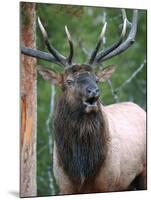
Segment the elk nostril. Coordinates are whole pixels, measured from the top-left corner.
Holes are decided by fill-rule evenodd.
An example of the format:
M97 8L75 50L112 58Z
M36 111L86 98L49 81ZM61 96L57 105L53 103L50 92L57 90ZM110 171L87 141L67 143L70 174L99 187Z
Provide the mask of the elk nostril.
M87 88L87 91L90 95L92 93L92 89L91 88Z
M99 95L99 88L87 88L87 93L89 96L93 96L94 97Z

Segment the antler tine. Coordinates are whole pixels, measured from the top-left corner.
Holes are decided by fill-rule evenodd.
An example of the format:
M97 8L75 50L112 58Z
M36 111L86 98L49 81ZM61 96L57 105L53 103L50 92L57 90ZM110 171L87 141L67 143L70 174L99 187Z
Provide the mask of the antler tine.
M106 30L107 24L107 22L105 22L103 27L98 41L95 48L92 53L90 59L88 63L91 64L93 63L96 57L98 51L103 41L103 38Z
M123 26L120 38L118 41L111 46L106 49L98 54L96 58L96 61L97 63L103 60L101 59L103 58L119 46L120 46L123 41L124 38L126 34L126 30L127 20L126 15L125 17L123 12L122 11L123 19Z
M127 39L116 48L108 54L104 55L101 59L98 59L98 63L99 62L101 61L101 62L106 60L121 53L126 50L135 42L135 38L137 29L137 23L138 15L138 11L136 10L134 10L133 13L132 23L131 28L128 35Z
M127 18L126 22L127 21L126 24L127 28L131 28L131 22L129 22L129 19L128 21L127 16L125 9L121 9L123 20L123 22L125 18L126 20ZM120 24L120 26L121 26L121 25Z
M38 16L38 21L39 27L41 31L46 45L49 51L54 57L55 59L56 57L56 60L62 64L62 65L66 67L67 65L66 58L62 55L50 44L48 40L48 36L46 31L44 27L41 22L40 18Z
M71 37L71 36L67 27L66 25L65 27L65 31L68 39L70 50L69 56L68 56L67 60L69 65L73 64L72 63L73 56L74 52L73 43Z

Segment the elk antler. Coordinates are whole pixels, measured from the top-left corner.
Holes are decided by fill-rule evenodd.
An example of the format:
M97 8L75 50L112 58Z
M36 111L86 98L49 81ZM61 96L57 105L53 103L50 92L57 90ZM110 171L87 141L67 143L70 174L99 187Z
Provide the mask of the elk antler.
M124 37L126 33L126 29L127 19L123 14L125 12L122 12L123 18L124 19L122 32L120 37L119 41L114 44L108 48L103 51L102 51L97 54L95 60L94 58L94 63L99 63L104 61L112 57L121 53L127 49L134 43L135 39L135 37L137 29L137 24L138 12L139 11L135 10L133 12L133 17L130 31L129 32L128 36L124 42Z
M49 42L47 33L44 27L41 22L40 18L38 16L38 23L44 39L46 45L49 51L54 57L59 62L64 66L67 67L72 63L73 53L73 44L71 38L71 36L67 28L67 26L65 26L65 29L66 33L69 43L70 49L70 53L68 58L66 58L57 51Z
M41 31L43 37L48 50L54 57L55 59L56 57L56 60L64 65L65 63L65 58L51 45L48 40L48 36L46 31L44 27L41 22L40 18L38 16L38 21L39 27Z
M70 51L69 55L67 59L69 64L70 64L71 66L73 57L74 51L73 44L70 33L69 32L67 26L65 26L65 31L68 39L70 50Z
M123 26L121 35L119 40L115 43L106 49L102 51L98 52L103 40L104 35L106 30L107 23L104 23L99 39L94 50L93 50L89 60L88 63L91 64L95 63L98 64L112 57L121 53L130 47L134 42L137 29L137 25L138 11L134 9L133 14L132 23L128 22L127 20L126 13L124 9L122 9L123 22ZM21 47L21 53L22 53L29 56L39 58L63 66L67 68L71 66L74 52L73 44L70 33L69 32L67 26L65 26L65 30L69 44L70 50L69 56L67 58L65 57L61 54L50 44L48 40L48 36L46 31L40 20L40 18L38 18L38 23L44 39L46 45L50 53L51 54L44 52L26 47ZM126 32L126 28L127 24L131 25L131 28L127 37L124 41L124 39Z
M43 37L48 50L51 54L37 50L35 50L31 48L25 47L21 47L21 53L22 53L29 56L38 58L52 62L65 67L69 67L72 63L73 55L73 44L70 33L69 32L67 26L65 26L65 31L68 39L70 50L69 56L67 58L65 57L56 50L49 42L47 33L44 27L41 22L40 18L38 16L38 21L39 27L42 33L42 35Z
M103 41L103 38L106 30L107 22L105 22L101 32L100 37L97 43L95 48L92 53L89 61L89 64L92 64L94 61L98 51Z
M48 53L40 51L41 50L37 50L27 47L21 47L21 53L23 53L25 55L37 58L48 61L54 63L59 64L57 65L62 65L55 59L57 58L55 58Z

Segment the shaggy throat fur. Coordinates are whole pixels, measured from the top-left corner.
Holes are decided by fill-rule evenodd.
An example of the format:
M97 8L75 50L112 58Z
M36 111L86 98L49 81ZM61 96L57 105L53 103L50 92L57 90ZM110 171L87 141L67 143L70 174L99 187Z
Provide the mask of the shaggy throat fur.
M103 116L101 110L99 112L95 112L87 114L83 112L83 108L79 106L74 108L69 105L64 99L61 99L58 104L58 107L55 118L55 140L57 147L58 157L60 166L62 167L66 174L69 178L74 184L82 184L88 181L93 180L99 171L105 159L107 151L107 135L105 130L105 124L103 120Z

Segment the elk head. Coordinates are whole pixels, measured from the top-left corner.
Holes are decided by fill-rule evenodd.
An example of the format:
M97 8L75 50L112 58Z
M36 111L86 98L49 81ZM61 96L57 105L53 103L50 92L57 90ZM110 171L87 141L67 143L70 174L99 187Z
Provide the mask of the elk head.
M121 35L118 41L106 49L98 52L103 41L103 38L107 27L107 23L105 22L98 40L96 46L92 52L90 58L86 64L77 64L73 63L73 58L74 52L73 43L69 32L67 26L65 26L65 30L70 48L70 52L67 58L62 55L49 43L47 33L39 18L38 19L38 23L44 39L45 43L50 54L45 53L40 51L31 49L24 47L21 49L24 54L39 58L45 59L64 67L64 73L62 74L56 73L49 69L45 69L41 67L38 68L39 72L45 80L49 81L52 84L57 84L62 86L63 93L68 101L68 103L73 104L77 103L82 106L83 110L87 113L94 112L98 112L98 99L100 95L99 87L98 86L98 82L104 81L110 78L111 74L116 70L114 64L96 73L94 66L101 63L106 60L124 51L133 44L136 33L137 27L137 10L133 10L133 17L130 30L128 35L126 39L125 38L126 32L127 18L123 16L123 22Z
M56 73L48 69L45 69L41 67L38 68L39 72L45 80L49 81L52 84L60 85L62 87L63 93L63 94L70 105L79 105L82 110L87 113L93 112L97 112L99 108L98 100L100 95L98 84L100 81L104 81L108 79L114 71L115 67L114 64L112 67L112 65L96 74L93 70L91 66L86 64L82 64L80 65L73 65L69 68L65 69L64 74L62 74Z

